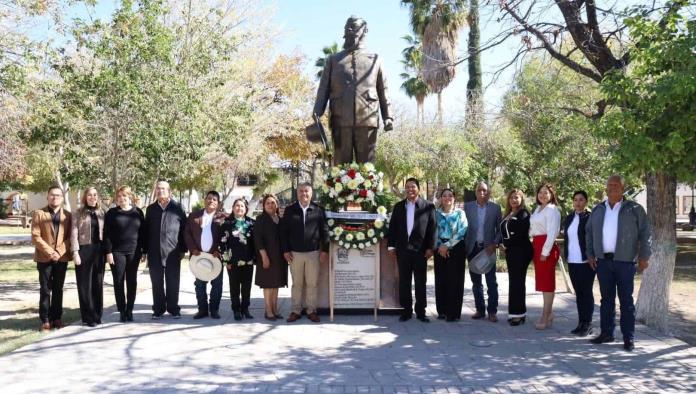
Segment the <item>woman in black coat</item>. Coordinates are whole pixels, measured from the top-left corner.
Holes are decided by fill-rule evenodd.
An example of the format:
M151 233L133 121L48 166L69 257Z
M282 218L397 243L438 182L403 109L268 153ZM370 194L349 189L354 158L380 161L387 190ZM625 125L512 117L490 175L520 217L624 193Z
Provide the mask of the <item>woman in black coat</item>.
M234 201L232 209L233 213L223 222L220 232L220 241L219 246L222 259L225 263L229 278L230 295L234 319L238 321L243 318L254 319L249 311L251 286L253 275L255 259L254 243L252 237L252 233L255 221L247 216L248 206L245 199L241 198Z
M586 247L585 239L586 239L585 227L590 215L586 208L588 201L587 193L583 191L576 191L573 196L573 204L574 212L568 215L563 222L562 226L564 237L564 260L568 263L570 279L575 291L578 314L578 326L570 333L580 336L585 336L590 332L592 316L594 309L593 285L596 273L587 262Z
M505 253L509 279L509 300L508 321L511 326L517 326L524 323L526 319L526 279L528 267L533 257L533 248L529 238L530 214L525 205L523 192L518 189L512 189L507 196L505 217L501 222L502 247Z

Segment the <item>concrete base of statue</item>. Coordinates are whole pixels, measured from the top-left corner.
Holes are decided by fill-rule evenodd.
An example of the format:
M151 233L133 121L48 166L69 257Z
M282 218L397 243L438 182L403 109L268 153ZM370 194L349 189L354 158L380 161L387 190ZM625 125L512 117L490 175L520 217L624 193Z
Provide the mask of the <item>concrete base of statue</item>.
M319 294L318 305L319 313L332 315L337 314L376 314L396 314L402 312L399 303L398 278L398 269L387 253L387 239L382 239L379 243L364 249L345 249L332 242L330 249L330 263L321 265L319 280Z

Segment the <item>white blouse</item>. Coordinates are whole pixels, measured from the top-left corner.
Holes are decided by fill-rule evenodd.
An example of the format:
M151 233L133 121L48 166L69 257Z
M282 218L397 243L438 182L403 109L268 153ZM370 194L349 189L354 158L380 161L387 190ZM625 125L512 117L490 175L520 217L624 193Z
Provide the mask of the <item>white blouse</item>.
M560 229L561 216L559 211L554 204L548 204L544 209L540 211L538 206L530 218L530 228L529 232L530 236L546 235L547 237L541 252L542 256L549 256L550 252L559 233Z

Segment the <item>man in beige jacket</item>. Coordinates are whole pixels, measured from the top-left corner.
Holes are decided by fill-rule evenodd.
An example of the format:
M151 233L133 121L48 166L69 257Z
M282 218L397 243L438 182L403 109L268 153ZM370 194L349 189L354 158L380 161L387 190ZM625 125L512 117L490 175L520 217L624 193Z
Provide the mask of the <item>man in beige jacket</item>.
M62 306L63 288L67 267L67 263L70 259L70 246L71 214L63 209L63 193L61 188L57 186L51 186L48 191L47 206L33 212L31 225L32 242L35 247L34 260L36 261L39 274L40 290L39 315L42 324L41 331L47 331L53 328L58 329L63 327L62 318Z

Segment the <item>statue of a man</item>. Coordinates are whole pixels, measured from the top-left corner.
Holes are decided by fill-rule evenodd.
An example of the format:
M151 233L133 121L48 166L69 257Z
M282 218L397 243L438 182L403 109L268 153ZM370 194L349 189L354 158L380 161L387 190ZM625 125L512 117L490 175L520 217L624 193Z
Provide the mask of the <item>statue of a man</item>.
M362 46L367 30L366 22L359 17L351 16L345 23L343 50L329 57L326 61L319 86L313 112L318 116L323 115L328 101L330 105L330 119L334 148L334 164L375 162L375 152L380 111L384 124L384 131L393 129L393 122L386 80L378 54L367 52Z

